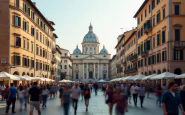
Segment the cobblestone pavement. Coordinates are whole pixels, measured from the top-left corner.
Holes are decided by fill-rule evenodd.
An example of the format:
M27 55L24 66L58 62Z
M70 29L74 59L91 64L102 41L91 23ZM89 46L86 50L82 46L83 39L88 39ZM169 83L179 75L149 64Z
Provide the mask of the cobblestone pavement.
M105 103L104 97L102 92L97 92L99 93L98 96L95 96L93 91L90 101L89 110L88 112L85 112L85 108L84 101L80 99L79 102L78 106L77 115L109 115L108 111L108 107ZM155 96L151 95L151 98L145 98L144 103L144 108L142 108L139 106L136 107L133 105L133 101L132 100L132 104L129 105L129 112L126 113L126 115L161 115L163 114L162 109L161 107L156 106L155 101L156 100ZM54 98L56 99L48 99L47 108L42 109L42 115L63 115L63 109L61 105L58 97ZM28 115L29 108L28 106L28 110L25 110L21 112L19 110L19 102L17 99L16 106L16 114L14 115ZM5 102L0 102L0 115L3 115L5 110ZM74 112L72 106L70 109L70 115L73 115ZM34 115L37 115L36 111L34 111ZM9 112L11 113L11 107ZM139 104L139 99L138 101L138 106Z

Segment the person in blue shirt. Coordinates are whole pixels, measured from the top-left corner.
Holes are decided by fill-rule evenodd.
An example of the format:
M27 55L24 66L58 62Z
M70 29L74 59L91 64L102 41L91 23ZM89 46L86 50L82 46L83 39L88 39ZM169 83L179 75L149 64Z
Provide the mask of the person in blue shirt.
M173 82L170 82L168 86L168 88L169 90L164 93L162 101L164 115L179 115L179 113L178 109L180 108L182 112L182 115L185 115L185 113L181 103L180 97L178 93L177 94L177 90L178 86L177 83Z
M12 86L9 88L9 92L7 101L7 105L5 113L7 114L9 110L10 105L12 104L12 113L15 113L15 105L17 93L17 89L15 88L13 83L9 84Z

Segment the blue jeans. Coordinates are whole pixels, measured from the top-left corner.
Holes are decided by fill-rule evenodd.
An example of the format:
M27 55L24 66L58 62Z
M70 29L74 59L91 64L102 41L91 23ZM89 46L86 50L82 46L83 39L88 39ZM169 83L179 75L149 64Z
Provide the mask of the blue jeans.
M23 97L21 97L19 98L20 102L20 109L23 109L23 107L25 104L25 98Z
M69 115L70 102L65 103L63 104L64 110L64 115Z
M46 106L47 100L47 95L42 95L42 96L43 105L41 106Z

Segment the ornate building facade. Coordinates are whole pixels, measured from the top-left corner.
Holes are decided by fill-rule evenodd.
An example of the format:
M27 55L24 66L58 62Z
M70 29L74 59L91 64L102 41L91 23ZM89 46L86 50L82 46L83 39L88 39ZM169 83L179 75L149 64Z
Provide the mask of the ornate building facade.
M85 36L82 43L82 52L78 47L78 45L71 55L71 58L73 62L73 80L81 80L79 81L88 80L94 80L105 79L105 80L109 79L109 63L111 56L108 52L104 45L100 52L99 51L100 44L98 38L94 33L93 31L93 27L90 23L89 30L89 31Z

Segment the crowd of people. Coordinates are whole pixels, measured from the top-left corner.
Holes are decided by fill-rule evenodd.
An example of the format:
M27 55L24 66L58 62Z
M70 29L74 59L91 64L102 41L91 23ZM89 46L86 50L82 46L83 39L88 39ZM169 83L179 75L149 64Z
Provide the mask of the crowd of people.
M174 82L169 83L167 88L166 84L161 85L159 84L155 85L151 90L151 85L147 84L138 84L134 83L130 84L126 83L81 83L59 84L38 84L37 82L33 82L33 83L25 85L20 84L19 86L15 87L13 83L5 86L1 85L0 87L0 91L2 98L2 100L6 100L6 104L7 104L6 108L5 113L8 113L11 103L12 105L12 113L15 113L15 107L16 99L20 100L20 111L27 109L27 105L30 104L30 115L34 115L33 114L34 107L36 109L39 115L41 115L40 105L42 104L42 107L45 108L47 107L47 98L53 98L60 97L61 105L64 109L64 115L69 115L69 111L71 103L74 110L74 114L77 114L78 103L79 99L84 100L85 104L85 111L88 112L89 103L93 90L96 96L98 92L101 88L105 98L105 104L107 104L109 109L109 114L112 115L113 107L115 104L115 109L116 115L123 115L130 110L128 110L128 105L131 104L131 98L133 98L133 102L136 107L138 103L138 97L140 101L140 107L143 108L143 104L145 96L149 98L150 91L154 91L155 96L157 97L156 104L163 107L164 115L178 115L179 113L178 108L180 108L183 115L185 115L185 86L179 86Z

